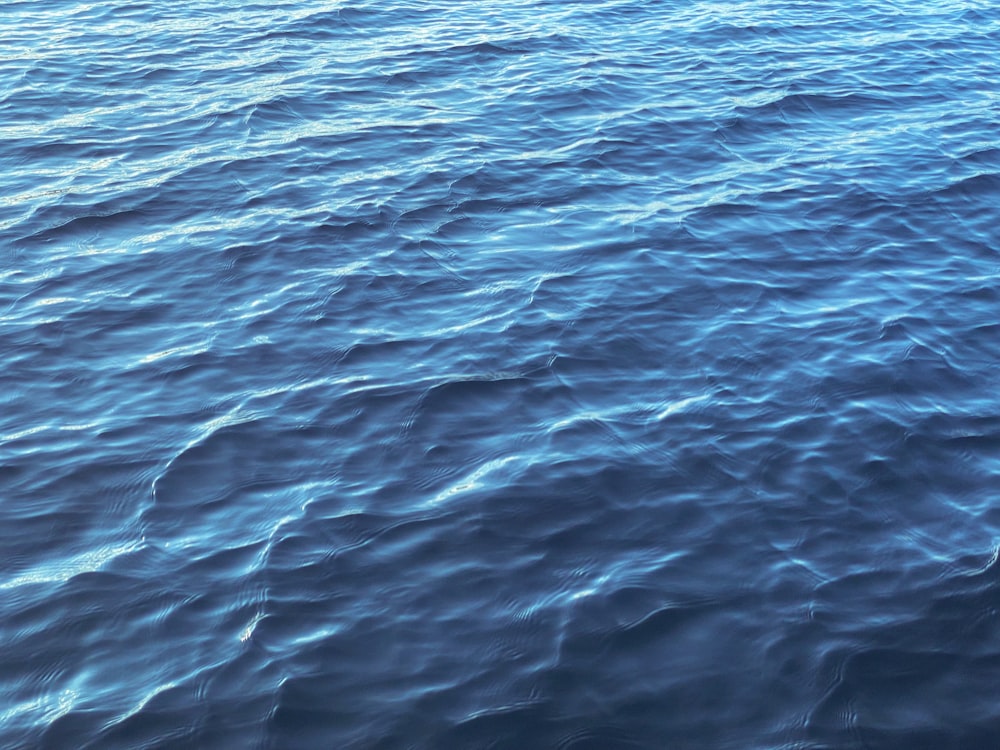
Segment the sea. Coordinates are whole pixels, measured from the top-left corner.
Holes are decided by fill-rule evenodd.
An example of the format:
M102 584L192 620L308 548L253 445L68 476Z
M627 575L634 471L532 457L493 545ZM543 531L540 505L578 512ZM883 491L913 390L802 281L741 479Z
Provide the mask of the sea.
M1000 5L979 0L828 0L267 0L9 0L0 13L0 746L6 750L191 748L379 750L993 750L1000 740Z

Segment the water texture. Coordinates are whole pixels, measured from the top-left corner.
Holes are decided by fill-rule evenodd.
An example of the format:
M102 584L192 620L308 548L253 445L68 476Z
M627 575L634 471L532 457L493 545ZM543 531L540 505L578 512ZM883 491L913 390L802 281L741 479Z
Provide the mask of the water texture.
M145 2L6 2L0 23L0 738L3 748L488 748L941 749L1000 747L1000 284L1000 10L989 2L751 2L314 0Z

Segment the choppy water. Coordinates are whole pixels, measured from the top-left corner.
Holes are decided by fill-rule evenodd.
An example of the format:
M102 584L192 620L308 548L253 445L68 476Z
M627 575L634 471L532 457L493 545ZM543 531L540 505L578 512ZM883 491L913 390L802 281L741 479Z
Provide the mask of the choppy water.
M12 748L935 748L1000 746L1000 321L1000 12L989 2L448 2L60 2L7 2L0 20L0 636L0 745Z

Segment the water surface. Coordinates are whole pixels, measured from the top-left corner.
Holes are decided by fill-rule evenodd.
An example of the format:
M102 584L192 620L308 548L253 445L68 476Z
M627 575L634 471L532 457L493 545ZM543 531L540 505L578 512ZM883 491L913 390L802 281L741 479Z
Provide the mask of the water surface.
M1000 12L991 3L609 2L141 2L9 2L0 23L0 551L0 745L13 748L846 748L982 748L1000 745L1000 562L1000 401L995 388L1000 369Z

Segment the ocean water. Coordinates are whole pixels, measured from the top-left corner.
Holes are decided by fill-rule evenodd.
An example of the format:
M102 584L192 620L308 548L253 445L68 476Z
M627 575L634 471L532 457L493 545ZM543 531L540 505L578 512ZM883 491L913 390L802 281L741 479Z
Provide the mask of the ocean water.
M961 749L1000 748L1000 14L995 3L640 0L453 2L300 0L147 2L5 2L0 24L0 740L2 748L466 748Z

